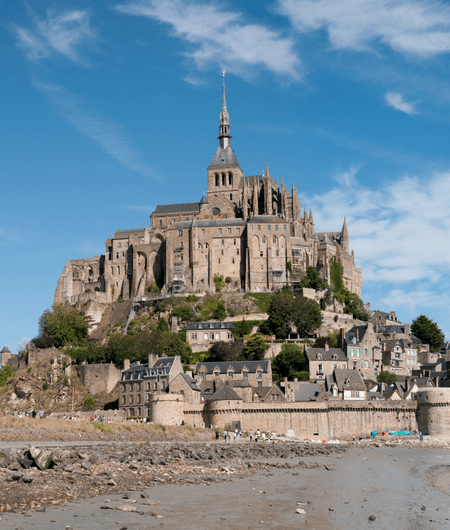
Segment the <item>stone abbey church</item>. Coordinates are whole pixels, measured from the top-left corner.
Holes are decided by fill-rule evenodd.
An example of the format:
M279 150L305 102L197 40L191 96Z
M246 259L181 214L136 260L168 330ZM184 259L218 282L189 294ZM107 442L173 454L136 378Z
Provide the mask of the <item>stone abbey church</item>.
M214 278L220 276L227 280L226 289L230 291L262 292L278 290L290 282L291 272L295 275L314 265L319 271L323 280L330 281L330 260L333 256L343 264L343 279L347 289L361 296L361 269L355 266L353 252L349 253L349 236L345 218L341 230L334 232L315 232L312 211L302 213L295 184L290 191L283 181L273 180L266 165L264 174L246 176L240 166L230 142L230 126L223 82L222 108L220 119L219 145L207 169L208 191L199 202L158 205L150 217L150 227L116 231L112 239L106 241L105 254L89 258L68 261L58 282L54 300L56 304L67 302L72 303L94 300L105 303L145 296L151 286L157 285L163 293L216 292Z

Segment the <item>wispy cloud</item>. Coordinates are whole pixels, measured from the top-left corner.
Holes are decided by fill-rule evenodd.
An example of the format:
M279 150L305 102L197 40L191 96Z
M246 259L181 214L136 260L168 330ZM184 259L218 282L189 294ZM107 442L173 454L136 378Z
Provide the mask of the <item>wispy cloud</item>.
M387 92L385 98L387 105L392 107L396 109L409 115L413 114L417 114L414 103L407 103L403 98L402 94L399 93Z
M57 55L61 55L75 62L84 62L79 53L79 48L87 42L96 38L96 32L90 25L90 13L86 10L72 10L61 12L57 12L53 10L48 10L45 18L41 18L32 11L33 29L14 26L18 45L29 59L35 61Z
M377 40L398 52L424 57L450 52L450 4L441 1L417 0L406 1L402 0L278 0L279 11L290 18L294 27L301 32L308 32L325 29L328 33L331 44L336 49L366 50L371 48Z
M445 173L434 173L420 178L406 176L393 181L383 189L374 190L359 183L354 192L350 193L343 177L337 177L344 183L330 190L324 196L302 197L302 203L308 207L313 207L316 230L324 228L338 230L342 225L343 216L347 217L352 247L355 251L357 265L363 268L364 282L389 282L402 283L414 281L438 282L450 270L450 247L446 242L450 240L450 218L447 214L450 197L450 171Z
M83 134L96 142L113 158L126 167L143 175L161 180L159 176L145 163L143 155L134 147L124 131L122 126L100 116L96 110L87 110L86 105L80 101L71 93L61 86L34 81L33 85L47 95L59 113Z
M175 36L188 42L194 49L186 54L193 59L199 69L211 65L216 65L239 75L248 76L258 67L266 69L276 74L296 79L300 77L300 61L294 50L294 40L288 37L284 37L278 32L272 30L263 25L247 23L242 13L225 9L215 3L195 2L186 2L179 0L139 0L117 5L116 11L123 14L146 17L170 25Z

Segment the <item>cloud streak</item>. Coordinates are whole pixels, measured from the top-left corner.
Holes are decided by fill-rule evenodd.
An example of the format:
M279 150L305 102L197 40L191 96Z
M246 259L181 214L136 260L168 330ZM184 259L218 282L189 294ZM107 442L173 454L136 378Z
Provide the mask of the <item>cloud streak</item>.
M185 54L194 60L197 67L201 69L211 65L218 66L246 78L255 67L264 68L276 74L296 79L300 78L300 61L294 50L294 40L283 36L279 33L259 24L246 23L243 14L236 11L227 10L214 3L186 2L179 0L140 0L117 5L115 9L118 13L145 17L170 25L174 36L188 42L194 50Z
M405 113L409 115L418 113L415 109L415 104L404 101L403 96L399 93L387 92L385 96L386 104L394 108L395 109Z
M102 147L107 154L129 169L148 177L162 180L145 162L143 156L132 144L126 135L122 126L100 116L97 111L88 111L82 103L72 94L63 87L56 85L34 81L33 85L48 96L59 113L80 132L94 141Z
M46 18L41 18L32 11L33 25L32 29L16 26L14 28L16 34L18 47L22 49L27 58L33 61L49 58L55 55L63 56L75 62L83 62L78 49L84 44L96 38L96 32L90 25L90 13L86 10L75 10L59 12L49 9L46 14Z
M304 33L326 29L331 44L335 49L370 50L377 41L400 53L422 57L427 57L450 52L450 6L441 1L415 0L406 1L402 0L278 0L279 13L288 17L297 31Z

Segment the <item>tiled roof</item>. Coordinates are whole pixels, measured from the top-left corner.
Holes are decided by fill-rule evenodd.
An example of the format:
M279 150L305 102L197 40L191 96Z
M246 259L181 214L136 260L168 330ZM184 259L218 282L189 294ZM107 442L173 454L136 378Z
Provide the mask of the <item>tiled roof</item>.
M258 366L262 369L263 373L267 373L268 371L270 361L263 360L261 361L241 361L219 362L200 362L196 364L195 371L196 376L202 367L205 367L208 374L213 374L215 366L219 368L221 374L226 374L228 370L231 366L235 373L241 373L242 369L247 366L249 373L255 373Z
M197 322L193 323L186 323L186 330L198 330L219 329L235 329L234 323L229 322Z
M315 361L319 360L326 361L347 361L347 358L345 354L341 349L337 348L330 348L327 350L324 348L306 348L306 354L309 361ZM318 359L319 353L322 357L322 359ZM333 358L333 354L335 357L337 358Z
M180 213L190 213L194 212L197 213L200 211L199 202L194 202L190 203L185 203L162 205L158 205L152 215L157 214Z
M239 166L238 162L235 155L234 151L230 144L225 148L223 148L219 145L211 162L208 169L228 167Z

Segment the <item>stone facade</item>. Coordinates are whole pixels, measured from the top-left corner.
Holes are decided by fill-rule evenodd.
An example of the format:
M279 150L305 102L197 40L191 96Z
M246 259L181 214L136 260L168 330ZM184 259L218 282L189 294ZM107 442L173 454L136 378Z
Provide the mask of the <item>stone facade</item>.
M186 328L186 339L193 352L207 351L216 342L222 341L225 342L234 342L233 331L235 327L231 322L196 322L194 323L187 323Z
M79 367L78 372L82 383L91 394L106 393L110 393L120 380L121 372L113 363L109 364L86 364Z
M306 348L305 352L309 365L310 381L324 381L326 377L331 376L336 368L347 368L347 358L344 352L338 348L330 348L326 344L324 348Z
M144 296L149 289L156 284L166 293L195 292L216 292L217 277L229 278L225 290L258 292L277 290L291 281L287 266L290 262L294 276L298 276L310 266L316 267L324 281L330 281L330 259L335 258L343 264L343 282L349 291L361 295L361 270L355 265L353 252L349 252L349 234L345 219L341 230L330 232L316 232L312 212L302 212L295 183L289 191L283 180L273 179L267 166L261 175L246 176L240 166L230 143L230 127L223 86L222 110L220 124L219 145L207 170L207 195L197 202L179 204L159 205L150 216L150 227L117 231L105 243L105 254L92 258L68 261L58 282L54 300L54 304L92 300L107 304L121 297L126 300Z
M270 361L264 360L259 361L246 361L214 362L201 362L196 364L194 374L201 386L202 381L236 381L234 380L246 381L250 387L272 387L273 383L271 365Z

